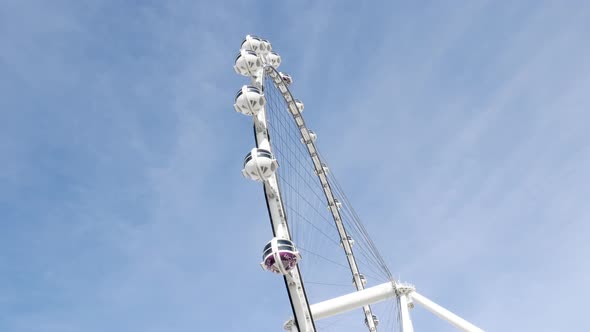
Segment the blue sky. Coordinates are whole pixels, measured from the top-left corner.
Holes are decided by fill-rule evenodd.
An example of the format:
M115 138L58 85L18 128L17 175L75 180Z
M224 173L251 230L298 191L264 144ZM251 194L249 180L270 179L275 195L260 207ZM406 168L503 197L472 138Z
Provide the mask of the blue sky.
M319 134L318 144L395 275L416 284L420 292L489 331L524 331L589 330L584 299L588 297L590 213L590 61L590 7L585 1L523 1L516 3L486 1L364 2L333 1L217 2L18 1L6 0L0 8L0 332L83 331L278 331L290 312L281 281L258 267L260 250L271 237L261 188L240 176L242 158L253 146L250 120L232 111L234 93L246 80L232 72L233 61L244 35L251 33L267 37L284 60L280 68L294 77L293 94L305 102L307 124ZM453 331L443 322L418 308L412 311L416 331Z

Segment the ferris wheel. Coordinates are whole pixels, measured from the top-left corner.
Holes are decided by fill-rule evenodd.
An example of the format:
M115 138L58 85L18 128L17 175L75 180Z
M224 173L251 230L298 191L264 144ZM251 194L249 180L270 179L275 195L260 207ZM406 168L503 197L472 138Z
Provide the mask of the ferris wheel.
M295 82L290 75L277 70L281 63L281 57L273 51L270 41L249 34L243 41L234 66L236 73L251 78L251 82L240 89L235 98L234 110L252 118L256 146L245 156L243 173L245 177L262 183L273 236L262 249L261 268L283 277L293 314L282 326L289 332L300 332L357 330L363 326L370 331L414 331L409 311L418 303L463 331L478 332L482 330L419 294L413 285L395 280L339 184L316 146L318 135L308 128L303 118L304 104L292 95L289 87Z

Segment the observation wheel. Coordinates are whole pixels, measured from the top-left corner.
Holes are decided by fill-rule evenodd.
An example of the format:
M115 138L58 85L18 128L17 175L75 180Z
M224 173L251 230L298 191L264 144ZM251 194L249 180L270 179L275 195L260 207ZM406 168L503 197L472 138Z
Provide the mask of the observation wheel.
M280 56L272 51L269 41L253 36L247 36L236 60L236 72L252 78L251 85L242 87L236 96L235 110L253 117L255 138L258 146L245 157L243 173L247 178L263 182L274 238L264 247L261 266L266 270L283 275L289 291L289 284L297 283L303 292L289 292L295 318L286 322L286 329L294 327L301 331L326 330L356 326L356 330L364 326L368 331L376 331L379 324L384 327L389 325L391 331L397 316L396 301L389 301L383 311L389 311L389 315L378 316L370 305L363 305L352 320L344 317L318 319L316 315L311 315L310 305L354 290L364 290L370 280L374 282L392 280L391 274L373 245L368 235L322 157L316 145L317 135L307 127L303 118L304 104L293 96L290 90L293 80L290 75L277 70L281 62ZM301 317L312 316L309 320ZM390 317L386 322L383 317Z
M292 332L337 331L395 331L413 332L409 314L415 300L431 310L436 305L415 292L413 285L399 283L395 280L317 147L316 142L318 135L308 128L303 116L305 105L291 94L291 86L296 84L290 75L277 70L281 63L281 57L273 51L269 41L249 34L242 43L234 68L237 73L252 79L250 84L242 87L236 95L234 107L236 111L252 118L256 146L245 156L243 172L245 177L262 183L273 235L262 251L261 268L283 277L293 315L284 325L285 330ZM457 326L466 323L467 331L482 331L446 310L444 318Z

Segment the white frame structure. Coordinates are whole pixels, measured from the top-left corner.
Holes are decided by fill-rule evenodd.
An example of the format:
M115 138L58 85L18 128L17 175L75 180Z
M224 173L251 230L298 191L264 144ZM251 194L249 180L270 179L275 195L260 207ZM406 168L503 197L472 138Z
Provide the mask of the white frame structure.
M400 303L402 332L414 332L409 310L414 307L413 303L419 303L428 310L450 323L460 330L468 332L482 332L484 331L418 293L413 285L392 281L368 288L364 287L358 267L339 209L339 203L335 198L327 174L327 167L321 161L314 143L314 135L306 126L299 107L280 74L272 65L266 52L256 52L263 65L251 74L251 85L263 92L265 75L269 76L282 95L295 122L301 133L301 140L306 146L323 190L343 247L353 278L356 291L349 294L310 305L306 296L303 280L297 266L283 276L292 307L294 316L283 325L288 332L316 332L315 321L362 307L369 332L377 331L370 305L392 298L397 298ZM281 239L291 240L286 216L276 173L262 180L274 237ZM263 105L258 112L252 115L257 148L268 150L272 153L272 147L269 139L268 126L265 107ZM247 36L246 40L254 38L260 41L257 37Z
M296 267L284 276L286 287L288 291L296 322L292 327L301 331L312 332L316 331L314 323L299 269ZM274 236L281 239L291 240L285 212L276 174L273 175L264 181L264 191ZM257 148L261 148L272 152L272 148L270 143L266 115L266 109L263 107L253 118L256 144ZM263 66L252 78L252 85L263 91L264 74L265 68L273 68L269 66Z

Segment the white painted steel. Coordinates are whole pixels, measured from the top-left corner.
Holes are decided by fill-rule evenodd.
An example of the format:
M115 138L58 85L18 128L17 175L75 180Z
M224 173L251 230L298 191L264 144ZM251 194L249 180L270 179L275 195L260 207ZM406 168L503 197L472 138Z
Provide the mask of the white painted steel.
M460 330L467 332L484 332L484 331L430 300L415 291L412 285L388 282L379 285L314 304L310 306L312 314L315 320L318 320L334 316L372 304L373 304L398 296L400 306L403 332L414 332L409 310L411 300L420 304L433 313L452 324Z
M394 284L389 282L378 285L335 298L311 305L311 311L315 320L317 320L333 316L356 309L386 300L396 296L396 290Z
M483 330L476 326L470 323L453 313L437 304L420 294L414 291L409 294L415 302L420 304L428 310L443 319L447 321L462 331L469 332L483 332Z
M402 332L413 332L413 325L410 317L409 308L408 297L405 293L401 293L399 296L399 302L401 314L402 326Z

